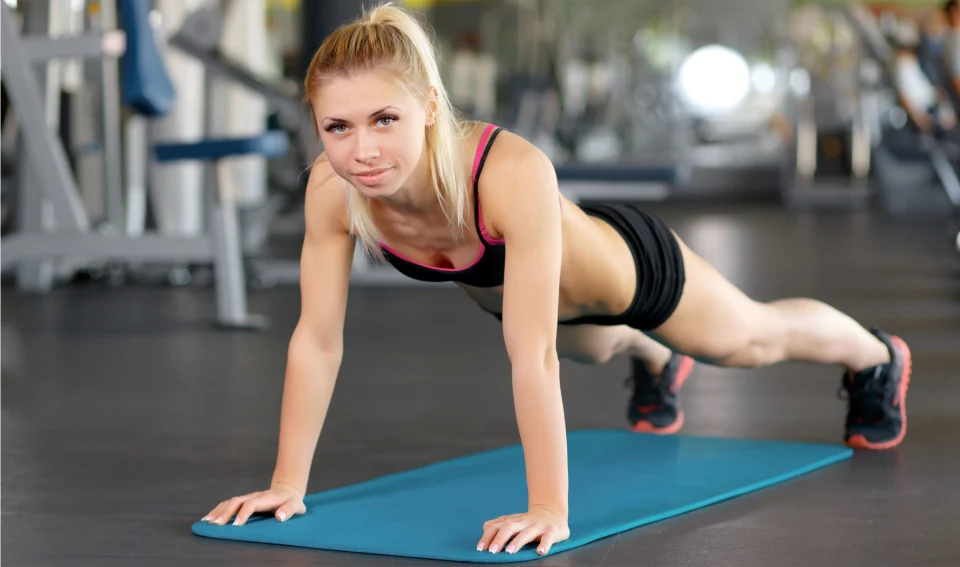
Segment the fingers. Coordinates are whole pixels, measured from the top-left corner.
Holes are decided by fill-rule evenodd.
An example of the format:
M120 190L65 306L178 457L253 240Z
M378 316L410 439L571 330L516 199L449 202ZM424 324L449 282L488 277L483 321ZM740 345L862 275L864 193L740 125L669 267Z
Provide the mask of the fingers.
M543 534L545 528L539 525L535 525L526 528L518 533L509 543L504 550L508 553L514 553L520 550L526 545Z
M234 516L247 501L260 495L259 492L233 498L229 500L222 502L201 521L204 521L219 525L225 524L228 520Z
M557 536L556 530L549 529L541 536L539 545L537 549L537 553L542 556L548 554L552 545L556 542Z
M268 491L252 493L244 496L236 497L221 503L202 520L218 525L224 525L235 517L233 524L237 526L243 526L254 513L276 510L275 516L279 521L284 521L295 515L304 513L306 508L300 496L293 496L288 492L278 492Z
M295 515L305 513L306 508L302 500L298 498L291 498L279 507L278 506L275 516L277 520L283 522Z
M291 498L289 494L272 492L266 492L257 497L247 500L240 509L233 524L235 526L243 526L254 513L275 510L280 506L288 502Z
M515 535L529 527L532 522L528 520L509 520L500 524L497 533L489 547L490 552L496 553L505 548L507 544Z
M503 517L488 521L483 524L483 535L477 546L477 551L486 551L493 539L497 534L500 523L503 521Z

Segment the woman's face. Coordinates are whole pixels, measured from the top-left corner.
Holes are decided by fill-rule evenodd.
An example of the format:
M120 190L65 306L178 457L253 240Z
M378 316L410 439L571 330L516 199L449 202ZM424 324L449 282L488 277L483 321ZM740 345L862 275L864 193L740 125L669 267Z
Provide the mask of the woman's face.
M335 172L368 198L389 197L401 188L424 156L426 126L432 123L427 106L398 85L384 72L370 71L326 81L311 101L318 125L321 140L330 163Z

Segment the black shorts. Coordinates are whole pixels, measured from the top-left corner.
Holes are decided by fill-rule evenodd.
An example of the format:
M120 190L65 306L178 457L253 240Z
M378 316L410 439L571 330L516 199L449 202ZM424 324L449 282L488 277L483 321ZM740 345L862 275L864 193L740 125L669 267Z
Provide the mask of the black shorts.
M587 214L604 220L621 234L633 254L637 275L637 288L630 306L620 315L591 315L560 322L561 325L582 325L587 324L608 326L625 325L644 331L652 330L660 326L672 315L680 300L685 282L685 271L681 250L674 235L662 220L634 205L624 204L595 204L580 207ZM501 321L503 316L495 314Z

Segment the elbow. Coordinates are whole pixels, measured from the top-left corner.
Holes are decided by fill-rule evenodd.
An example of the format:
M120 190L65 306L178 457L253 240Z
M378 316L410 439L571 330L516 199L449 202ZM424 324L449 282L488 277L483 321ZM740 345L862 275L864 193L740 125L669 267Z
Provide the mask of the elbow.
M342 358L343 350L343 344L342 335L321 332L307 325L302 324L297 326L291 338L288 349L288 356L293 359L309 358L314 360L320 358L333 360L338 364Z
M557 378L559 375L559 358L555 345L549 345L541 348L531 349L527 352L521 355L511 357L513 372L514 377L528 377Z

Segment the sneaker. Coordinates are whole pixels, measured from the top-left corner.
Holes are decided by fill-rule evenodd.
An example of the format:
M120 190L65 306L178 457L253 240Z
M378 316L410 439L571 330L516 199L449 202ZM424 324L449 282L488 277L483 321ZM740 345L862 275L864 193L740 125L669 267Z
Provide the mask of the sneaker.
M894 448L902 442L907 429L906 410L906 396L911 374L911 353L905 342L898 337L887 335L875 327L871 332L886 345L891 355L891 362L865 369L855 374L849 373L845 374L838 394L849 401L848 413L846 419L845 444L852 448L880 450Z
M683 424L684 418L678 395L680 389L694 367L694 360L687 356L674 353L669 360L660 377L652 375L638 359L631 359L632 375L626 380L633 383L634 392L627 412L632 431L661 434L673 434L680 430Z

